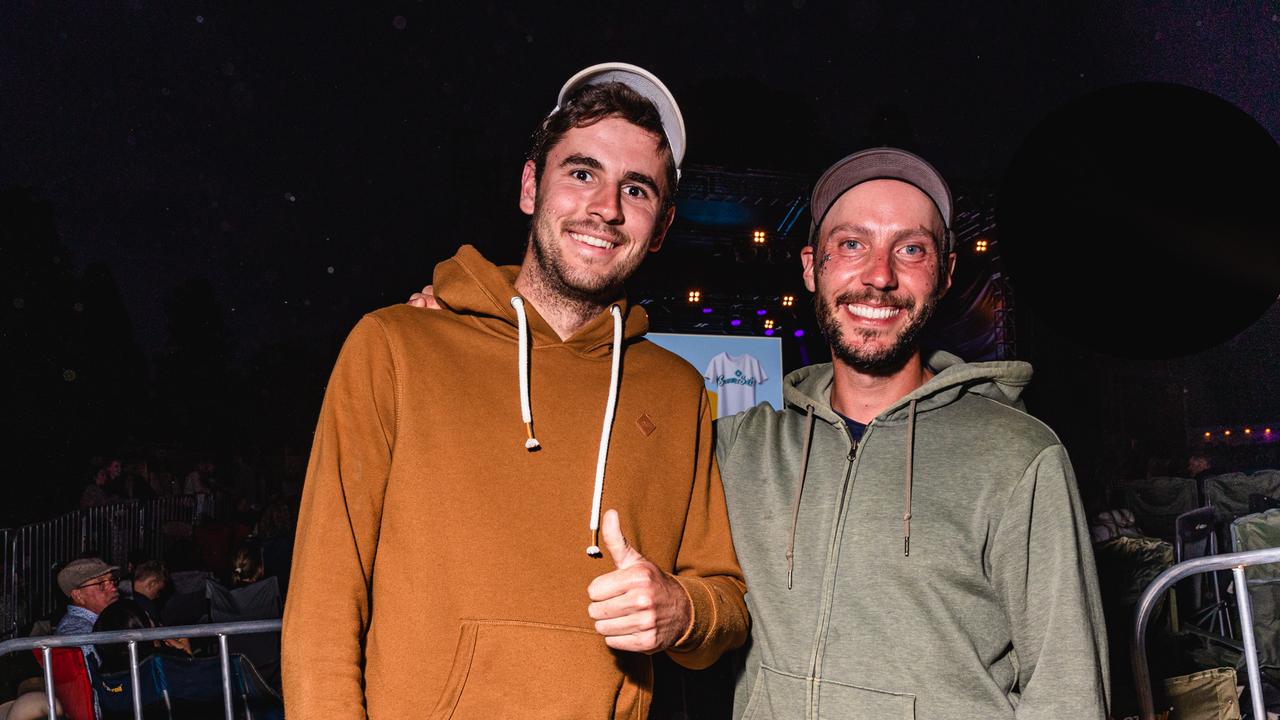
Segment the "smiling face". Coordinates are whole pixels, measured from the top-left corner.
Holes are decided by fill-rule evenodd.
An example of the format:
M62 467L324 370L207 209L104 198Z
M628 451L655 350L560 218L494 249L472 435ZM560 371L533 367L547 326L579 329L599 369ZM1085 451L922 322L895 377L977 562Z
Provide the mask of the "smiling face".
M601 305L617 297L625 280L635 273L646 253L658 250L673 217L673 209L663 210L663 200L671 191L665 179L669 150L660 148L657 136L617 117L607 117L591 125L569 129L548 154L540 180L532 160L524 166L519 207L533 217L528 249L521 270L521 279L539 291L571 302Z
M837 199L821 223L815 245L801 250L806 287L815 293L815 313L836 360L867 374L892 374L917 352L916 338L950 284L955 255L940 258L938 240L944 231L941 216L929 197L912 185L896 180L872 180L855 186Z

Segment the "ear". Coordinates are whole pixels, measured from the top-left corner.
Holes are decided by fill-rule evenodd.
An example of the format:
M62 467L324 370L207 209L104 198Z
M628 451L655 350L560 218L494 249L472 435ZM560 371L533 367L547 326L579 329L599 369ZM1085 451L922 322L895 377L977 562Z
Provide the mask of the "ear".
M675 211L675 207L673 206L665 211L664 217L658 218L656 229L649 243L648 252L657 252L661 247L665 239L665 237L674 219Z
M814 249L811 244L806 244L802 249L800 254L803 271L803 278L806 288L811 292L815 292L816 285L814 280L815 262Z
M534 162L530 160L525 163L522 174L519 202L520 209L527 215L532 215L536 204L537 186L536 167Z
M952 280L957 258L957 254L954 252L948 254L946 261L946 271L939 297L943 295L949 290L952 285Z

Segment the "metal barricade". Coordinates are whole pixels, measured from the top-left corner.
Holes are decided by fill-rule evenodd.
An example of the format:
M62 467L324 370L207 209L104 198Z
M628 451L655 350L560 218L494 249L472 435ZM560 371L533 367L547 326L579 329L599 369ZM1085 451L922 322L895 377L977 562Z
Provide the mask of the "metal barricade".
M1252 605L1244 570L1248 566L1280 562L1280 547L1255 550L1196 558L1179 563L1167 569L1155 578L1143 593L1136 608L1132 660L1140 711L1142 720L1154 720L1154 706L1148 666L1145 639L1148 620L1159 599L1166 591L1180 580L1191 575L1227 569L1232 571L1248 678L1254 718L1266 718L1262 694L1260 671L1254 634Z
M13 639L0 642L0 656L21 651L41 650L43 657L45 690L49 717L56 718L51 648L128 643L133 708L135 720L143 720L137 643L176 638L208 637L217 636L219 641L224 712L225 720L234 720L231 672L227 638L232 635L275 632L280 632L283 621L277 619L115 631L63 636L43 636Z
M199 511L215 506L211 496L185 495L126 502L78 510L45 521L3 531L3 579L0 584L0 638L11 637L34 620L49 616L64 601L55 584L56 571L61 565L90 551L95 552L108 562L123 567L134 550L145 550L150 557L161 558L166 545L165 528L168 523L193 524Z

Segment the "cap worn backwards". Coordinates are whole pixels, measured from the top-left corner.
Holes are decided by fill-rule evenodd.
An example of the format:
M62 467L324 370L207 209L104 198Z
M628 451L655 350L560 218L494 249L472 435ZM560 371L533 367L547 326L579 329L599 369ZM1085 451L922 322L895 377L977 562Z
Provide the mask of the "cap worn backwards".
M581 86L610 82L620 82L652 102L658 111L676 169L678 180L686 146L686 135L683 117L672 93L657 77L647 70L634 65L618 62L607 62L588 67L575 74L564 84L557 98L557 105L552 114L560 110L569 94Z
M857 185L874 179L894 179L911 184L927 195L940 212L945 226L944 253L954 252L952 196L947 183L932 165L915 154L897 148L881 147L861 151L847 156L830 167L815 184L810 203L812 221L810 235L812 241L826 215L839 197Z

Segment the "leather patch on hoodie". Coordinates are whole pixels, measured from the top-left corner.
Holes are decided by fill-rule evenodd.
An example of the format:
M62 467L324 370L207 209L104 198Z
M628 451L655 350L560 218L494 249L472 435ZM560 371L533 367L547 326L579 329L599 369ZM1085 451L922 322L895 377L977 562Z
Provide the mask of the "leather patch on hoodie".
M642 413L642 415L635 420L637 426L646 437L650 436L657 429L656 425L647 413Z

